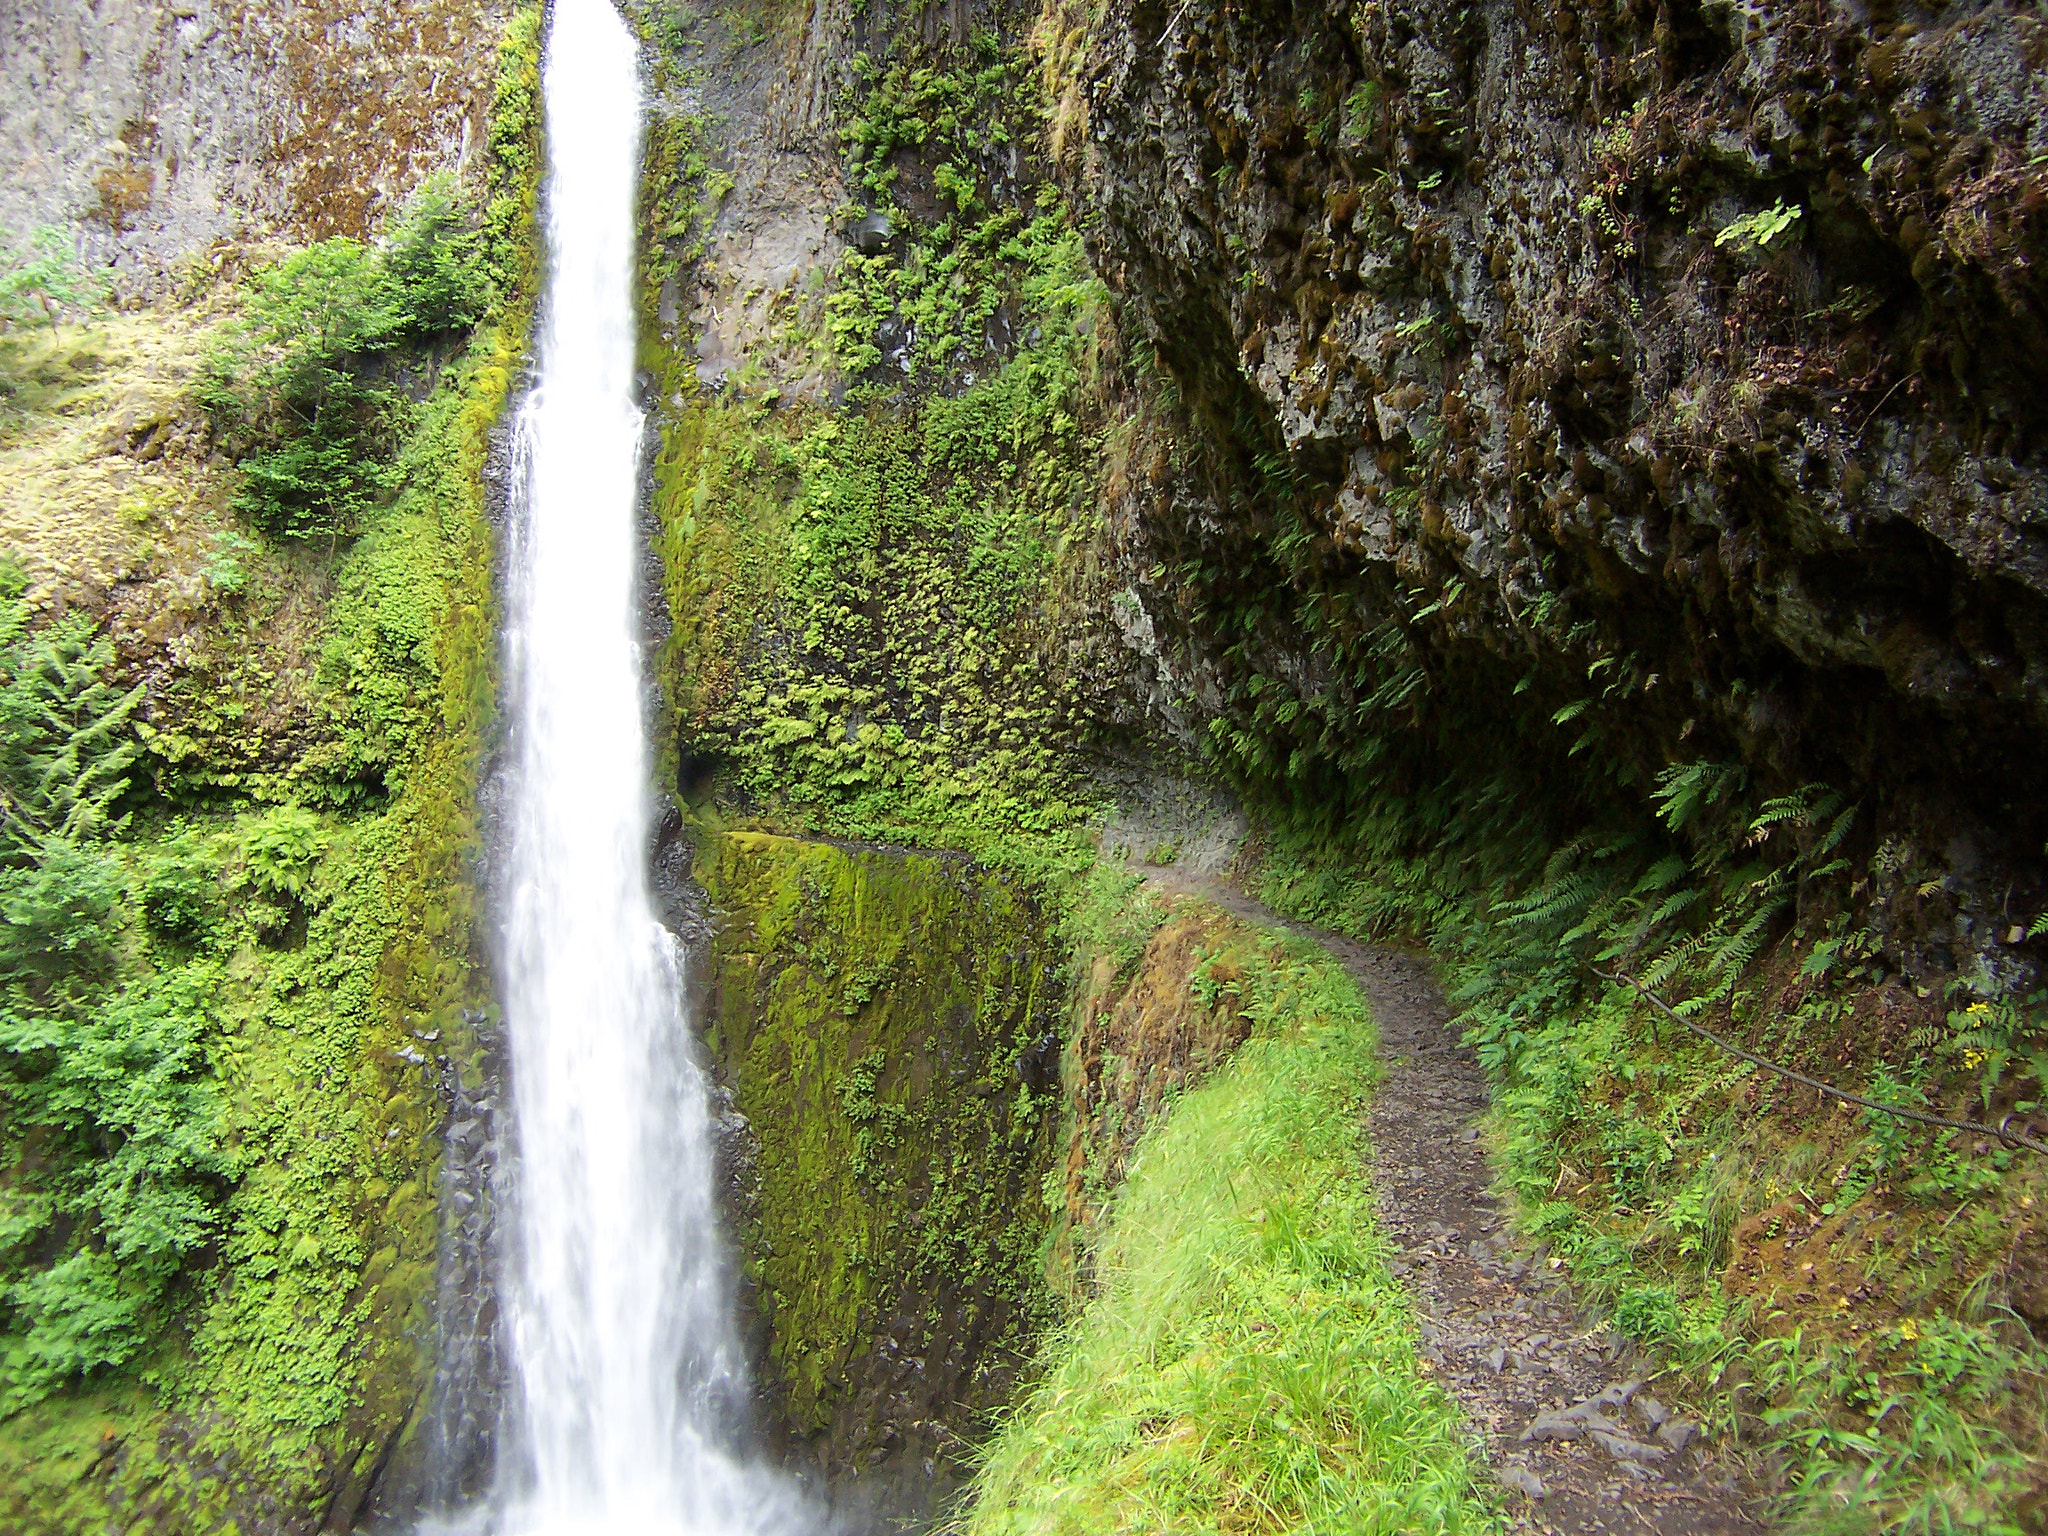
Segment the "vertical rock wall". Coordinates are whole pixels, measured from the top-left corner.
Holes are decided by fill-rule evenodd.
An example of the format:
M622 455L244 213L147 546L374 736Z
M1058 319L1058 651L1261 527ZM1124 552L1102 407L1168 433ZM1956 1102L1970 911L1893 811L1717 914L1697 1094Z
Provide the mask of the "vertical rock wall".
M771 1417L787 1427L794 1461L822 1476L842 1505L903 1515L935 1512L962 1477L964 1453L1008 1400L1052 1305L1037 1256L1049 1219L1044 1189L1059 1121L1059 1044L1066 999L1067 958L1057 930L1020 881L962 858L736 832L706 838L695 865L713 908L711 1050L733 1097L725 1128L741 1252Z
M1865 804L1863 853L1888 839L1890 875L1868 894L1873 921L1912 968L1944 970L1976 950L2005 967L2010 911L2033 911L2043 891L2040 745L2048 738L2048 419L2041 414L2048 355L2048 32L2026 7L1691 4L1173 4L1121 0L1091 18L1056 6L1044 31L1062 98L1053 118L1069 189L1090 212L1091 255L1174 396L1120 498L1125 571L1182 695L1254 728L1274 759L1336 760L1362 737L1385 735L1425 782L1450 773L1505 724L1547 811L1649 783L1669 763L1737 763L1762 793L1826 781ZM1243 698L1260 672L1302 711L1291 726ZM1227 615L1252 631L1226 653L1212 637Z
M104 0L92 7L63 0L21 0L0 19L0 238L15 244L44 226L64 229L92 265L110 267L122 293L157 297L177 287L180 263L220 243L368 235L423 177L437 170L461 171L484 145L498 43L511 8L507 0L402 0L367 8L348 0L170 0Z

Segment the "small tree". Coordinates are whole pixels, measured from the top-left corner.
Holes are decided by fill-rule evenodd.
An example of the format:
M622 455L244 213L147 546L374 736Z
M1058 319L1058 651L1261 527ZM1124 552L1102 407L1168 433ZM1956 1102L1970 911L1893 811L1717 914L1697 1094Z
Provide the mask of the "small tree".
M443 179L423 186L380 250L344 237L323 241L256 275L245 320L230 333L212 360L200 396L218 426L243 445L239 461L248 477L240 507L260 528L292 538L334 533L352 524L398 477L392 458L409 403L386 383L390 355L407 343L469 329L489 303L477 237L469 228Z

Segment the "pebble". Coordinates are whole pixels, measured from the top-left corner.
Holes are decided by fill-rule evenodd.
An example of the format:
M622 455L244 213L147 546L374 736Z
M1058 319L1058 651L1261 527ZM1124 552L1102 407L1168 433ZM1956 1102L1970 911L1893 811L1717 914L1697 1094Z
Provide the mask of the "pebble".
M1500 1466L1497 1472L1498 1480L1508 1488L1522 1493L1532 1500L1542 1500L1549 1491L1539 1477L1524 1468L1511 1464Z

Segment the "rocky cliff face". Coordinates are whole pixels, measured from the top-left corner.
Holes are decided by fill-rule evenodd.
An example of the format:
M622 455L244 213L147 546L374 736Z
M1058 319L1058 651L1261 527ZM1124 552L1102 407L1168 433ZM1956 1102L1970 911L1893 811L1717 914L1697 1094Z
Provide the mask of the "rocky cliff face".
M1023 881L962 858L735 832L701 838L695 867L718 919L706 970L711 1005L704 1014L714 1060L733 1097L724 1125L746 1313L754 1328L770 1438L831 1493L835 1514L850 1530L938 1514L966 1477L964 1449L985 1437L990 1419L1013 1398L1034 1342L1055 1310L1037 1259L1049 1216L1044 1190L1060 1116L1059 1043L1067 997L1067 952L1047 910Z
M90 9L54 0L26 0L0 17L0 47L9 62L0 91L0 230L18 238L44 226L64 227L93 265L107 267L124 295L162 296L172 285L180 263L198 253L230 259L248 241L365 236L431 171L463 169L484 144L500 39L512 7L501 0L409 0L368 10L347 0L177 0L164 6L122 0Z
M1788 4L1119 4L1088 24L1066 9L1047 15L1056 145L1137 351L1155 348L1171 399L1117 481L1118 531L1165 702L1251 730L1297 783L1321 768L1341 781L1362 737L1384 743L1400 789L1458 775L1505 733L1535 820L1618 795L1640 801L1670 764L1722 763L1762 794L1825 781L1863 804L1864 851L1880 848L1867 919L1911 969L1950 970L1971 950L2024 970L2006 946L2041 894L2040 748L2048 721L2048 475L2041 387L2048 372L2048 28L2021 7Z

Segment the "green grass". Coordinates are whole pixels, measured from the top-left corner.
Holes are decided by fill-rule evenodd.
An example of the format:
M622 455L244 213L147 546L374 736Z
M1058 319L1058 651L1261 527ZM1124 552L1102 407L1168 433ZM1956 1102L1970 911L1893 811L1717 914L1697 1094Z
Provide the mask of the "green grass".
M1748 1460L1789 1531L2015 1532L2038 1529L2048 1474L2048 1354L2020 1315L2042 1173L2029 1159L1984 1140L1836 1107L1662 1023L1628 989L1591 982L1574 961L1575 943L1598 949L1638 935L1638 905L1614 896L1664 888L1627 865L1621 878L1556 859L1516 890L1500 882L1459 892L1448 859L1400 858L1362 838L1348 854L1283 831L1267 856L1262 892L1276 908L1354 935L1422 934L1441 961L1467 1039L1493 1074L1493 1162L1522 1227L1562 1260L1580 1297L1611 1309L1615 1327L1654 1348L1673 1373L1664 1393L1690 1397L1716 1437ZM1634 953L1639 972L1665 963L1664 992L1717 1031L1861 1093L1977 1115L2035 1092L2015 1066L2038 1047L2039 1000L1980 995L1963 979L1936 993L1871 982L1869 940L1836 918L1793 929L1755 964L1739 954L1721 964L1715 940L1758 926L1739 898L1764 883L1743 878L1695 903L1698 938Z
M1454 1408L1418 1360L1406 1297L1385 1268L1386 1247L1373 1218L1362 1122L1376 1071L1374 1029L1354 981L1315 947L1260 935L1229 950L1239 1000L1255 1031L1226 1068L1176 1103L1164 1124L1147 1136L1108 1220L1098 1259L1099 1292L1047 1349L1042 1381L993 1442L958 1530L966 1536L1030 1533L1188 1532L1419 1533L1491 1530L1494 1521L1475 1487Z

